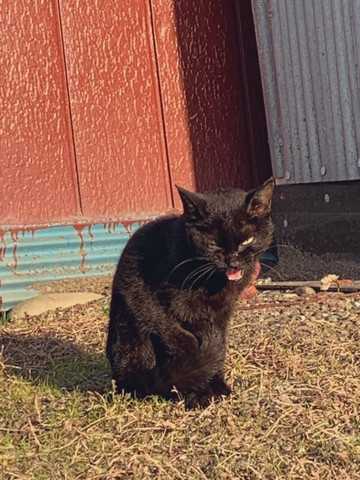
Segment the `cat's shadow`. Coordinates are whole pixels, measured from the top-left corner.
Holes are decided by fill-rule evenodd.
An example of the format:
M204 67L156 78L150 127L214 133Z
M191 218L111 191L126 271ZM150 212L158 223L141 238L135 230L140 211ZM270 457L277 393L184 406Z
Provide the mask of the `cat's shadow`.
M78 390L83 391L95 391L102 394L108 391L111 387L111 373L104 354L88 352L69 340L63 339L48 335L32 336L21 334L0 335L0 366L3 362L6 374L17 376L36 385L46 385L68 391Z

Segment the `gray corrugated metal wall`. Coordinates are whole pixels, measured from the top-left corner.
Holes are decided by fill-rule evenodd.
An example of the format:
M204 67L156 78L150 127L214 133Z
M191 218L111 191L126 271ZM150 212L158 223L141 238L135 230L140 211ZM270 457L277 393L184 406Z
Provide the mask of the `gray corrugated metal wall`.
M360 71L360 0L252 0L262 76L270 144L274 174L279 179L279 183L307 183L325 181L360 180Z

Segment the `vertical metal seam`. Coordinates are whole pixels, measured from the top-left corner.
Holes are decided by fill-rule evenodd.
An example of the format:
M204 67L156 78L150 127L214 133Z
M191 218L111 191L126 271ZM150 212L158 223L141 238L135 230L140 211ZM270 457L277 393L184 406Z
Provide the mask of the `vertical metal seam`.
M279 86L276 80L276 70L268 67L268 74L271 70L271 82L272 84L271 93L274 93L274 97L276 100L272 100L274 103L274 109L276 112L276 117L278 121L274 128L270 107L268 110L267 114L268 123L271 129L272 135L271 149L275 152L275 156L277 164L281 164L280 168L276 173L282 178L285 174L284 155L283 148L284 142L283 133L283 129L278 127L283 124L282 112L280 102ZM273 65L276 65L275 59L274 40L273 31L269 29L267 41ZM265 92L265 84L264 79L262 81L264 94ZM264 51L262 51L263 58L265 55ZM266 22L265 17L261 21ZM265 96L264 96L265 106L266 104ZM275 169L273 165L274 175L275 173ZM269 4L269 11L271 7ZM274 148L272 145L275 143Z
M340 65L340 73L343 85L345 84L345 89L341 89L342 93L342 103L344 106L343 122L345 135L344 136L345 143L347 144L346 149L345 162L347 170L347 175L351 177L353 168L351 153L356 151L356 135L354 129L354 124L355 124L353 112L353 102L351 98L351 94L350 69L348 61L348 50L346 34L346 29L344 21L346 6L344 6L343 12L337 22L342 33L342 50L343 55L338 56L340 60L342 57L343 66ZM344 71L346 71L347 75L344 75ZM344 125L346 121L349 125ZM347 98L350 101L346 101L346 96Z
M295 168L296 162L294 144L298 145L299 132L297 118L296 116L294 122L290 114L291 106L291 86L295 84L293 63L292 58L288 58L285 48L278 48L278 56L281 57L281 63L286 64L288 60L291 65L290 73L285 69L277 71L275 62L274 64L277 77L283 76L285 85L282 94L278 88L279 100L279 104L281 123L281 129L283 133L283 150L282 161L285 178L293 178L295 175ZM279 13L276 17L280 39L286 37L290 44L290 35L287 21L283 25L281 14L281 4L279 4ZM279 46L279 38L275 36L274 30L272 27L272 35L274 39L273 45ZM294 111L297 105L296 95L293 95L293 99ZM286 11L286 3L282 2L282 9ZM274 50L274 60L276 58L275 47ZM283 120L285 116L287 121ZM285 101L281 100L285 97Z
M348 36L345 31L346 61L349 69L349 76L350 74L349 83L349 89L351 98L355 99L354 90L354 80L353 80L355 76L353 71L353 67L351 59L351 55L353 55L353 43L355 35L354 36L352 19L350 15L350 10L351 6L346 5L344 9L343 26L345 30L345 23L346 25L345 17L346 15L346 20L349 20L349 27L351 34L351 38L349 42ZM351 114L355 125L355 129L354 133L355 137L355 144L358 145L358 120L354 110L353 101L350 106L351 110Z
M303 35L306 40L305 43L303 56L304 58L304 63L307 65L309 81L308 96L307 95L308 103L308 108L305 101L305 106L310 114L310 122L308 122L308 133L310 131L314 141L309 144L309 156L307 168L311 177L315 176L314 173L314 168L318 172L321 168L321 151L320 146L318 113L317 102L318 101L314 92L314 73L311 62L311 56L309 48L310 35L308 22L304 20L303 29ZM306 6L305 2L302 6L302 10L303 18L306 19ZM305 81L303 81L303 85L305 86Z
M341 84L339 68L339 48L337 44L336 29L335 9L332 0L330 0L330 6L332 26L332 30L331 34L333 35L334 39L335 64L336 74L336 82L338 102L341 119L341 125L342 137L344 148L344 159L346 159L347 148L345 140L344 121L344 108L342 104ZM338 162L336 162L337 172L337 176L339 173ZM348 174L347 166L345 160L345 167L347 171L346 173Z
M307 45L308 55L312 81L312 97L315 108L317 144L319 160L316 173L312 168L312 175L315 176L321 175L322 168L325 164L327 174L330 172L331 168L329 168L328 161L331 151L328 134L324 134L321 128L322 123L327 116L326 111L326 101L324 97L324 91L328 82L328 80L321 81L322 76L321 72L322 68L321 64L322 62L320 49L311 49L309 45L312 37L320 46L321 42L317 40L319 34L317 26L315 6L313 2L304 4L304 14L306 18L310 18L309 24L305 25L308 40ZM316 92L319 92L317 96Z
M337 156L340 158L346 159L346 151L345 134L343 120L343 109L341 92L340 77L338 61L338 50L336 34L335 17L334 6L331 0L330 1L330 5L329 10L331 13L331 20L330 18L331 25L331 29L328 34L333 36L333 47L334 55L333 59L334 63L334 68L336 76L336 86L335 84L336 91L336 95L332 98L336 98L337 104L337 110L340 115L340 122L334 116L334 124L337 125L340 123L340 128L337 130L341 130L341 141L336 142L338 149L342 149L341 155ZM335 166L337 178L341 174L339 164L338 162L335 162ZM345 169L347 170L347 166L345 164ZM346 170L346 174L349 172ZM335 131L336 134L336 128Z
M296 19L297 17L296 27L298 54L301 75L302 97L302 101L304 112L304 117L306 118L305 127L307 138L313 138L312 142L308 142L307 146L306 157L302 162L303 170L303 178L310 177L312 178L314 173L312 168L315 164L314 158L316 158L313 148L316 143L315 150L317 147L318 138L317 134L316 121L312 112L312 108L315 102L313 96L313 76L310 65L310 57L307 49L308 41L308 34L306 24L306 17L304 9L304 3L298 3L295 5ZM306 39L305 44L302 49L302 40ZM301 17L304 19L303 23L300 21Z
M77 156L75 140L75 135L73 121L73 116L71 102L69 82L67 63L64 38L62 19L60 0L56 0L56 6L58 15L59 29L61 45L64 68L64 74L66 91L68 102L68 110L70 122L70 129L72 144L72 148L74 157L75 165L75 176L77 188L77 196L79 204L80 214L84 215L81 195L80 178L78 163L77 160Z
M289 27L287 6L286 1L282 1L277 12L277 19L280 38L277 38L277 43L279 54L284 65L288 63L292 67L288 69L284 68L284 72L280 74L281 68L277 76L283 75L285 85L284 89L285 95L279 93L279 98L280 108L282 112L281 116L282 120L282 129L285 133L284 140L283 152L289 154L288 159L284 154L283 159L285 178L288 180L298 176L298 166L301 162L300 135L301 137L297 113L298 111L298 97L296 88L295 71L295 63L292 55L288 55L287 50L278 44L286 36L289 45L291 45L291 37ZM281 102L281 98L286 96L285 101ZM291 115L292 108L295 114ZM274 30L271 34L275 35Z
M292 58L295 58L293 70L295 74L294 78L295 80L294 84L295 90L298 130L302 138L306 132L306 138L309 138L309 134L307 124L305 121L306 116L305 97L303 82L301 54L299 42L300 43L296 4L294 3L293 17L294 23L294 30L293 53ZM298 166L298 177L302 179L305 178L305 173L304 162L306 158L309 158L308 142L300 142L300 160ZM291 13L287 3L285 0L285 4L287 19L287 26L289 27L290 23Z
M356 48L357 42L356 28L354 28L354 6L352 1L348 7L348 14L351 36L349 48L347 51L347 57L348 65L352 66L353 75L350 76L350 81L351 97L355 100L357 100L357 111L359 111L360 107L359 99L356 95L355 91L359 90L358 71L358 65L356 65L356 62L352 62L351 56L355 58L355 53L358 49ZM355 143L357 147L356 152L357 160L359 160L360 129L360 120L356 112L356 108L354 105L355 101L353 101L351 107L352 105L352 112L355 124ZM355 170L356 171L355 175L358 173L360 165L356 161ZM352 49L350 54L349 49Z
M331 71L330 58L328 36L327 38L326 20L324 10L324 5L322 0L321 1L321 16L323 29L323 33L325 42L324 46L326 51L326 57L325 55L326 60L327 76L330 96L333 98L333 88L331 80ZM332 126L336 126L336 114L334 106L334 100L329 101L329 108L331 116ZM336 152L336 132L333 128L334 142L333 147ZM338 173L337 165L335 163L334 168L334 173L337 177Z
M175 203L173 187L173 180L171 172L170 163L170 157L168 143L164 109L163 100L163 95L161 86L161 82L159 65L157 47L156 42L155 25L152 5L152 1L148 0L150 25L152 36L152 40L151 38L154 57L155 67L155 73L157 82L158 98L160 111L159 120L159 127L161 128L163 135L163 144L164 144L166 167L169 184L170 198L173 209L175 207Z

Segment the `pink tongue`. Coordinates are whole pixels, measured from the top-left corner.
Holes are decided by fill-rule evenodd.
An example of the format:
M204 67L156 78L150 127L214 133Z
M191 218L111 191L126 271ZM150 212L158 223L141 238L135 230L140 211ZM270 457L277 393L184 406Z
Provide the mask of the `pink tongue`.
M236 281L241 279L243 275L243 271L242 270L229 269L226 273L228 279L232 281Z

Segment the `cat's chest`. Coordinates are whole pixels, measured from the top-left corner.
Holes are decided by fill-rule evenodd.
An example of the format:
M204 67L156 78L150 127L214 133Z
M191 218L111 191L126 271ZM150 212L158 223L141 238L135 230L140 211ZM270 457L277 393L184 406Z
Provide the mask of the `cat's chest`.
M203 324L208 325L213 324L221 326L226 323L232 309L234 296L232 291L224 289L223 291L215 295L209 295L202 290L181 292L174 296L170 304L170 314L174 316L180 323L186 323L199 326Z

